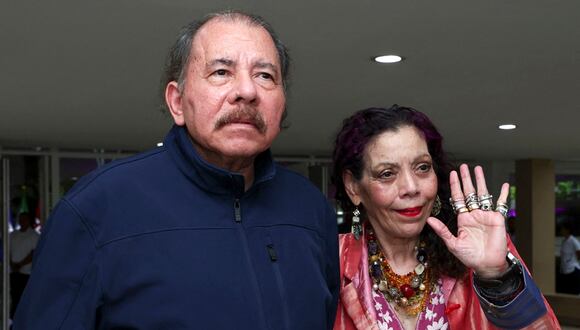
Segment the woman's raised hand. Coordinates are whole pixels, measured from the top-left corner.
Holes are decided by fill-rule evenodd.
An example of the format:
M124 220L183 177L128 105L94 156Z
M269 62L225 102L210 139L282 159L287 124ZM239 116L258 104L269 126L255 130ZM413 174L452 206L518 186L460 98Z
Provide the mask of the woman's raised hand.
M505 221L506 203L509 191L509 184L503 183L497 203L505 214L499 212L492 206L482 167L477 165L474 169L477 191L473 185L469 169L466 164L462 164L460 168L461 182L456 171L450 173L451 202L457 213L458 231L455 237L442 222L431 216L427 221L437 234L441 237L448 248L465 266L474 270L481 278L492 278L497 277L506 270L508 265L506 261L507 247Z

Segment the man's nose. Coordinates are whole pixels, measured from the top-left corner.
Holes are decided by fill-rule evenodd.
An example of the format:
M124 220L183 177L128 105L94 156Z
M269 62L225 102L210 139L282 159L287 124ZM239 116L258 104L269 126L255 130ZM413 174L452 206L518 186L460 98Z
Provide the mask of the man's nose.
M252 103L256 102L257 98L257 92L256 83L249 74L240 74L236 76L233 84L231 92L228 98L229 103Z

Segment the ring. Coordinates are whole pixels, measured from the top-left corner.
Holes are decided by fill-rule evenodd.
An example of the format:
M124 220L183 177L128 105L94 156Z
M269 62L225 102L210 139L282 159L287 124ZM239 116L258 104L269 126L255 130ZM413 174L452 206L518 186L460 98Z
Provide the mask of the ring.
M504 218L505 219L507 219L507 215L509 208L507 204L501 202L497 202L497 207L496 205L495 211L499 212Z
M493 201L492 203L493 196L489 194L486 194L479 196L480 206L481 204L481 210L486 211L491 211L493 208Z
M475 192L468 194L466 197L467 208L471 211L475 210L480 208L480 204L477 196Z
M451 197L449 200L452 208L455 213L457 213L459 209L465 208L466 206L465 202L463 199L453 200Z
M480 204L478 202L474 201L470 202L472 203L467 204L467 209L468 207L469 211L474 211L472 210L480 209Z
M480 202L479 201L477 196L474 192L467 195L465 200L468 205L475 202L476 203Z
M494 197L490 194L484 194L480 196L479 197L479 201L488 200L490 200Z
M460 207L462 208L457 209L456 213L459 214L471 211L469 209L465 207Z

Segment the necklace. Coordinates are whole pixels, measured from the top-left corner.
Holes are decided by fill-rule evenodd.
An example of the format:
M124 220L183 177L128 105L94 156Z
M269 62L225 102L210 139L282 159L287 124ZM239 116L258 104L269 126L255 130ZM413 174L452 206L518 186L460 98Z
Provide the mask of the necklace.
M367 226L366 234L368 249L369 272L373 282L373 290L381 292L387 301L394 302L396 310L403 311L406 315L414 316L424 310L432 287L425 248L425 244L421 242L418 247L416 246L418 264L413 271L403 275L396 274L392 269L383 254L371 226Z

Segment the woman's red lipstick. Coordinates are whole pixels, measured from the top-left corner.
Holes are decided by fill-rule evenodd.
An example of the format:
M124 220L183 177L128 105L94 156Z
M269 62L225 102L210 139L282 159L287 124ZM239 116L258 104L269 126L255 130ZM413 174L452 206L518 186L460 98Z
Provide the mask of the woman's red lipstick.
M410 208L398 210L396 211L400 214L407 217L414 217L418 216L421 212L422 211L422 207L413 207L415 208Z

